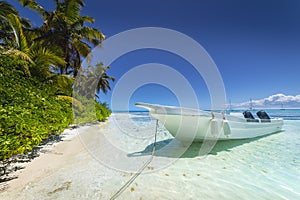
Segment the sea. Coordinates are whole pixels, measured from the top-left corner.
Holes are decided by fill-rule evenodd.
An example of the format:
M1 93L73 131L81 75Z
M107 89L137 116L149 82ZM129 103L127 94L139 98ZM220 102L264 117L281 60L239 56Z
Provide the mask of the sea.
M300 110L292 109L284 110L265 110L272 117L279 117L284 119L283 131L277 133L258 138L241 140L217 141L213 146L210 152L202 155L200 150L204 144L200 142L184 145L172 137L167 130L146 112L113 113L107 122L99 126L92 126L79 134L82 143L85 147L85 151L80 152L75 156L70 157L57 168L47 168L45 163L45 176L40 177L20 188L13 191L0 194L5 199L112 199L119 199L154 200L158 199L181 200L187 199L192 200L196 199L209 200L230 199L261 200L295 200L300 199Z
M180 143L174 143L172 147L167 148L164 152L157 153L154 157L164 156L173 158L169 165L164 166L159 170L153 174L152 178L144 178L151 184L146 184L145 191L145 199L250 199L300 199L300 109L267 109L266 111L271 118L283 118L285 123L281 132L263 137L252 139L225 141L218 141L207 155L201 155L199 151L203 143L193 143L186 149L184 148L179 151L186 151L180 155L173 152L179 149ZM149 117L149 113L141 112L131 112L128 117L141 127L147 127L152 130L154 130L153 126L147 126L153 123L153 119ZM158 131L159 144L167 146L169 141L173 139L162 126ZM156 177L161 171L163 171L164 177ZM238 112L242 113L245 110L234 110L230 112ZM250 111L256 116L257 109Z

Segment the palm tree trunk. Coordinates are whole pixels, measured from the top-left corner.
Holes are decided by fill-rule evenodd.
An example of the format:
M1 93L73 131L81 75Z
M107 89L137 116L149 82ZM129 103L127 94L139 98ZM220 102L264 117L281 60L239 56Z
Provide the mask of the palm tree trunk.
M73 74L75 78L76 78L76 77L78 74L78 72L81 66L81 60L80 55L77 51L76 54L76 64L75 65Z
M64 69L63 73L64 71L67 75L67 71L70 65L70 59L69 50L68 43L66 40L65 45L65 60L66 64L64 68Z

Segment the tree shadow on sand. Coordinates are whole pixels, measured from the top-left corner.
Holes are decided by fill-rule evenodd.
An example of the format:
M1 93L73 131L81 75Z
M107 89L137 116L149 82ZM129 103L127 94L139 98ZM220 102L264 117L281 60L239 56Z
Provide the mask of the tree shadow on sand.
M37 157L39 157L41 153L45 153L46 151L47 150L43 149L46 145L51 145L58 142L62 141L62 136L60 135L53 135L48 138L42 141L42 142L39 146L35 147L29 152L26 154L20 154L12 157L5 160L0 161L0 191L5 190L4 183L14 179L19 178L13 173L17 171L25 168L22 164L22 163L26 163L31 161Z

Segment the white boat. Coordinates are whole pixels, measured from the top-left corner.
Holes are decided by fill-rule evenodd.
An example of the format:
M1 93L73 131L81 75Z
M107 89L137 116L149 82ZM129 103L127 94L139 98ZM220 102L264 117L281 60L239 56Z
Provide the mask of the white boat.
M136 103L136 106L142 107L148 109L151 115L162 123L165 127L174 137L180 141L185 142L209 140L222 140L241 139L254 138L282 131L283 119L279 118L271 118L264 112L258 113L259 119L255 119L249 111L242 113L225 114L220 112L212 112L194 109L178 107L157 105L142 103Z

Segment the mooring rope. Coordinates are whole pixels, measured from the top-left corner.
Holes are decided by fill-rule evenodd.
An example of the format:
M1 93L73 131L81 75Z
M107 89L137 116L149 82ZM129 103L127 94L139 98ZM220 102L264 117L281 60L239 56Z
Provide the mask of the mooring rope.
M130 178L114 195L110 198L110 200L114 200L121 195L124 191L143 171L150 163L153 159L156 148L157 135L158 129L158 120L156 120L155 134L153 147L152 151L151 156L147 162Z

